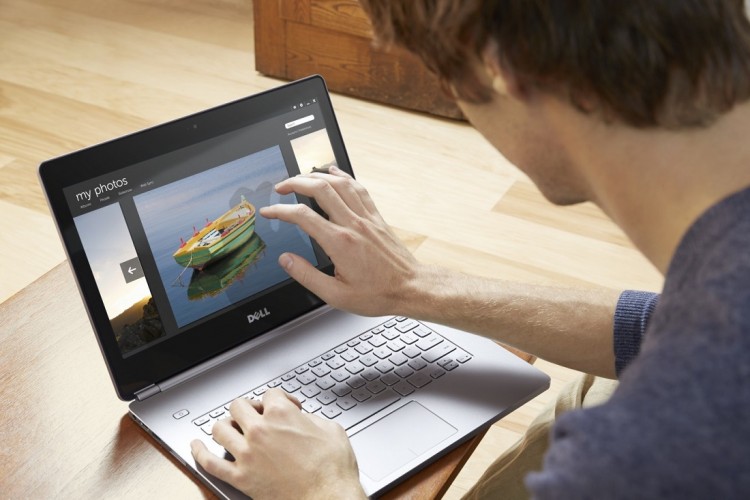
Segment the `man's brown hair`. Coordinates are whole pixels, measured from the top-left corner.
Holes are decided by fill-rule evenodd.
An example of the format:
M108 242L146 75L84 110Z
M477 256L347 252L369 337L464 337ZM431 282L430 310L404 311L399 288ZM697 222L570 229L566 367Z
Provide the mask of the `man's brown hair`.
M360 1L371 18L376 37L381 43L399 45L419 55L429 68L454 88L459 98L471 102L483 102L490 98L490 90L477 76L475 67L490 42L498 44L498 64L523 87L543 90L565 96L582 111L596 110L609 120L621 121L632 126L677 128L709 124L721 114L750 97L750 26L742 0L367 0Z

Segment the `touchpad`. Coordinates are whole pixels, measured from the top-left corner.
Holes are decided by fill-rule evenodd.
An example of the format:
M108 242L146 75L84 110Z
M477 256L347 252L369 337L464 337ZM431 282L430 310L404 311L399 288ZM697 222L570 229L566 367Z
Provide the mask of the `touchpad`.
M373 480L377 481L387 476L457 432L455 428L417 402L412 401L352 436L350 440L355 451L360 471Z

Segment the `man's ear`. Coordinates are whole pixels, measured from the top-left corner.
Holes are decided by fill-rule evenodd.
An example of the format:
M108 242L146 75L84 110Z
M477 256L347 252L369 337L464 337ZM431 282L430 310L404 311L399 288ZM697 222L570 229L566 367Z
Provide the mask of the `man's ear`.
M513 97L518 98L524 94L513 74L502 67L500 61L500 51L499 46L496 41L490 40L484 50L482 56L482 61L486 75L493 90L502 97Z

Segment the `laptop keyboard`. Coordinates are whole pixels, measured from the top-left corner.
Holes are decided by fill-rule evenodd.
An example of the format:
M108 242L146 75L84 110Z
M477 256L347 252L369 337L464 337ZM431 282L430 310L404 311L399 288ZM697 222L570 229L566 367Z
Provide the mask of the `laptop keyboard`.
M317 414L337 422L347 429L403 397L408 396L471 360L472 355L418 321L402 317L396 317L366 332L359 334L333 349L239 396L259 400L268 389L277 387L294 396L301 402L303 412ZM206 434L211 436L214 423L229 416L230 401L192 421Z

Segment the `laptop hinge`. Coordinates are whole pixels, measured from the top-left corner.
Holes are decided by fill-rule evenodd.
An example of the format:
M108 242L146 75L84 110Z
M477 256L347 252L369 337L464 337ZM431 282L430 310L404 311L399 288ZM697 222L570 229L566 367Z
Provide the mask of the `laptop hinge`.
M157 384L152 384L147 387L143 389L136 392L135 396L138 401L142 401L152 396L161 392L161 388Z

